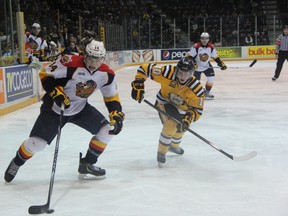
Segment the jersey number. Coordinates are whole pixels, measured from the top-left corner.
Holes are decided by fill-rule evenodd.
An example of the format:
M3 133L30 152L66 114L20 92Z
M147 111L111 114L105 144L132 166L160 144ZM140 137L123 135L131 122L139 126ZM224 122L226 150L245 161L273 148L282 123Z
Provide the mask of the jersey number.
M54 62L50 65L48 66L51 68L51 72L53 72L57 69L57 65L54 64L57 62Z

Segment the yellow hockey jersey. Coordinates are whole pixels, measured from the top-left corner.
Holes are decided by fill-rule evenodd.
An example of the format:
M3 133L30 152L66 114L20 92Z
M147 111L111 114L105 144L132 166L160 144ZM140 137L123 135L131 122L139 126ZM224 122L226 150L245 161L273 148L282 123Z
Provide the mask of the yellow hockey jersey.
M204 105L204 90L200 82L193 76L186 84L182 85L177 81L176 76L176 66L168 65L162 66L158 66L155 64L151 64L147 63L140 66L138 70L135 79L142 79L146 80L148 77L157 82L161 84L161 88L157 94L157 101L161 104L169 103L173 105L177 108L179 112L184 114L188 109L192 112L194 117L193 121L197 121L202 114Z

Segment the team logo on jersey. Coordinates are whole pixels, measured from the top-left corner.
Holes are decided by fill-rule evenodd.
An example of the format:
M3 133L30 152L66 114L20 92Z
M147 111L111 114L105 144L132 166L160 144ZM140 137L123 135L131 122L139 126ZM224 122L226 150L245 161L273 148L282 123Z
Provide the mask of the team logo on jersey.
M205 54L199 54L199 57L200 61L205 62L207 61L209 57L207 53L203 53Z
M163 52L163 58L165 59L169 59L170 55L170 52L166 50L164 51Z
M82 82L77 83L76 86L76 93L75 91L76 96L83 98L87 98L92 94L95 89L96 89L97 85L93 80L88 80L88 81L84 83Z
M66 64L70 62L72 62L72 57L68 55L64 55L60 60L61 63L65 65Z
M176 94L173 92L171 93L169 93L169 99L171 102L173 104L177 106L179 105L183 105L185 104L184 99L180 96Z

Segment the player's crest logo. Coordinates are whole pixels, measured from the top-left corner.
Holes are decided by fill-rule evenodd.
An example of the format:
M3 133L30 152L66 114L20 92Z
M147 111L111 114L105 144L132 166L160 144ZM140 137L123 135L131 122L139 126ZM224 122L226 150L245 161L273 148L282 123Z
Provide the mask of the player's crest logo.
M209 57L207 53L202 53L204 54L199 54L199 57L200 61L205 62L207 61Z
M97 86L97 84L92 80L88 80L88 81L84 83L82 82L77 83L76 86L76 93L75 91L76 96L83 98L87 98L93 93Z
M184 105L185 103L184 97L183 99L182 97L178 95L173 92L171 93L169 93L169 99L171 103L177 106L180 105Z
M61 63L65 65L66 64L70 62L72 62L72 57L68 55L64 55L61 59L61 61L60 59Z

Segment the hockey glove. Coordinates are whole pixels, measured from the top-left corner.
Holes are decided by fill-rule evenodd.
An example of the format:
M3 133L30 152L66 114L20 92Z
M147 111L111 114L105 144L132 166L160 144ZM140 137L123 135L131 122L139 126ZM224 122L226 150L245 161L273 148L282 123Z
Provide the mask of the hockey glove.
M198 65L195 61L193 64L193 67L194 71L197 71L198 67Z
M144 92L145 94L144 85L144 79L137 79L135 80L131 83L132 89L131 93L131 97L139 103L141 103L144 98Z
M109 135L110 134L116 135L119 134L122 129L123 125L124 117L125 119L125 114L123 112L115 110L115 111L110 112L109 116L110 120L110 125L115 127L114 128L114 129L109 131Z
M37 71L39 71L42 67L42 62L40 62L38 58L33 56L34 57L31 57L29 58L30 64L27 66L33 68Z
M183 117L180 124L179 122L177 125L177 133L179 133L186 132L188 128L189 128L191 123L193 119L193 114L189 111L187 111L185 115Z
M221 70L226 70L227 68L228 67L224 64L226 63L221 62L217 65L219 66Z
M53 91L49 94L50 96L59 107L61 107L61 104L64 103L64 108L66 109L70 107L70 100L68 96L66 95L62 86L59 86L55 87Z

